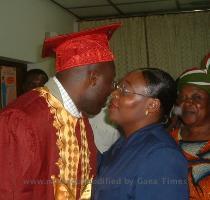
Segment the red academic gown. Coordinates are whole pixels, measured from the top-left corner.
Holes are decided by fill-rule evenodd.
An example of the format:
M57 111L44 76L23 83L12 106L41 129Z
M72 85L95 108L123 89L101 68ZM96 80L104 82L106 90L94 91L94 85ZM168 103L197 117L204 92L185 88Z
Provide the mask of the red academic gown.
M56 144L57 139L56 129L53 125L54 117L50 111L49 106L44 98L40 96L38 91L34 90L20 97L13 103L0 113L0 200L54 200L54 195L53 186L51 178L52 175L58 176L59 172L59 167L55 164L58 160L59 156L59 150ZM91 153L90 161L91 169L91 174L95 176L96 168L96 149L94 142L92 131L87 119L84 119L85 123L88 141L88 147ZM75 133L78 139L78 143L80 143L79 129L77 126ZM80 166L78 166L78 179L80 172ZM79 199L78 194L76 199Z

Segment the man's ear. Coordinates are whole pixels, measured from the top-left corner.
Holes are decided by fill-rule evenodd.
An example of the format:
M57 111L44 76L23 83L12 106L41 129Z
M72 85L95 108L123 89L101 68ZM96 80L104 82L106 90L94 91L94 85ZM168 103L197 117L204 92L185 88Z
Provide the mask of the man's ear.
M98 72L94 70L91 70L88 75L88 79L90 87L91 86L95 86L99 76Z
M161 104L159 99L151 99L148 105L148 112L151 113L159 112Z

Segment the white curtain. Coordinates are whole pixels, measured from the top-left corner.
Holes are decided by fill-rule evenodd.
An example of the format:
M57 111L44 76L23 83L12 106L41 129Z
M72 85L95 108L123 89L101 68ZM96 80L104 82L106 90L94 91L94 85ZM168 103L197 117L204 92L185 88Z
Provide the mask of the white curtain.
M147 17L146 24L148 46L149 56L149 65L154 66L165 69L169 72L176 78L184 69L196 66L201 66L201 62L204 57L210 50L210 12L197 12L195 13L179 14L173 15L155 16Z
M200 66L202 60L207 53L210 52L210 12L194 12L196 13L175 14L155 16L145 17L139 17L122 19L118 19L98 21L94 21L80 22L79 25L80 30L88 28L120 21L123 25L113 36L111 40L111 46L116 57L117 76L122 77L127 72L140 67L157 67L168 71L172 76L177 77L184 69L195 66Z

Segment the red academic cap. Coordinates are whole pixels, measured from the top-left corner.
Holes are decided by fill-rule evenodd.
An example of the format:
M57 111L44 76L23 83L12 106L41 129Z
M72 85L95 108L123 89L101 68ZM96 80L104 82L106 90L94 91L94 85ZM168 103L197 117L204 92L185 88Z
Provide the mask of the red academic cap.
M111 51L108 43L114 31L120 27L122 23L118 23L91 29L80 32L69 34L61 35L51 38L45 39L43 47L42 57L47 57L56 54L56 73L74 67L92 64L103 62L113 61L114 57Z

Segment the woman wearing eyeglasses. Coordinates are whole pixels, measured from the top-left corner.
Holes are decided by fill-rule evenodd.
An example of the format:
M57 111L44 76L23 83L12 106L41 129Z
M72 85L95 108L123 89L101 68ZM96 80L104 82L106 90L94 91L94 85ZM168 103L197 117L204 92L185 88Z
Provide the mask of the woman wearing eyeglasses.
M190 197L191 200L210 200L210 68L210 54L209 56L209 61L207 65L205 70L195 69L189 70L180 76L178 83L178 96L177 103L182 111L180 116L182 123L182 127L175 129L172 133L172 135L175 139L179 145L187 159L189 164L189 172L188 177L189 181Z
M169 113L176 98L176 88L175 83L169 74L159 69L147 68L149 69L141 69L133 71L126 75L119 83L115 85L115 90L113 91L109 106L109 116L111 120L122 128L124 134L107 152L102 155L98 173L98 175L94 181L93 196L93 200L126 200L130 199L149 200L188 200L187 171L187 162L181 153L177 148L177 145L165 130L162 123L166 118Z

